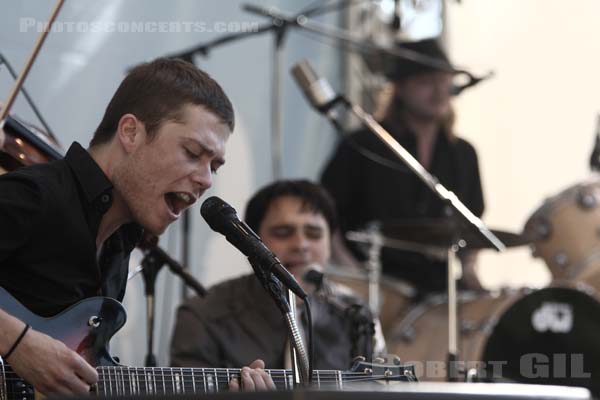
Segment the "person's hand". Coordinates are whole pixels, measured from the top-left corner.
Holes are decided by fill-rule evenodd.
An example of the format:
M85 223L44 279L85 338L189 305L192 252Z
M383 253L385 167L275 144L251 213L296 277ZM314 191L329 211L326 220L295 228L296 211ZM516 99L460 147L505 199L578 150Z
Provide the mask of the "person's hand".
M98 381L97 371L75 352L71 350L64 344L40 332L30 329L23 338L9 358L8 362L12 367L16 374L32 385L35 389L45 395L53 394L70 395L82 395L89 394L90 386Z
M236 378L229 381L229 390L232 391L256 391L260 391L275 390L276 388L271 376L264 370L265 365L263 361L258 359L251 363L248 367L243 367L241 370L241 386Z

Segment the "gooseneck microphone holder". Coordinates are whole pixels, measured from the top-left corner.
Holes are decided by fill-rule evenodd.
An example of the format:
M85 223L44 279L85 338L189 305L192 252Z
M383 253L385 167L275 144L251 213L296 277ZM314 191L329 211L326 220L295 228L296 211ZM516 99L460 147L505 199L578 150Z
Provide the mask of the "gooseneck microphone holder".
M272 298L284 317L289 336L292 365L292 371L294 387L305 386L310 383L310 372L309 358L298 327L295 309L295 305L296 297L291 290L286 290L279 280L271 273L267 273L257 259L250 257L248 259L257 277L267 292Z

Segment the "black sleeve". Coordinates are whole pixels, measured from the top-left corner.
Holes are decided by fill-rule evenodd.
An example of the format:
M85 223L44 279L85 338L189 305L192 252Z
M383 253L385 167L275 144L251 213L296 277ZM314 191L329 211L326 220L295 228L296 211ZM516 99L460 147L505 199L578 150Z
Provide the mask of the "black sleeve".
M41 213L42 205L42 192L39 186L34 180L29 178L24 175L16 173L10 173L0 176L0 265L11 256L11 254L22 246L27 242L35 231L37 222Z
M341 231L344 232L354 226L353 217L356 213L356 206L358 199L357 187L356 182L360 181L359 173L360 155L344 140L338 146L334 154L327 164L322 173L321 178L321 183L328 191L334 199L339 219Z
M464 149L466 164L465 162L466 168L464 178L466 183L465 190L465 195L463 201L465 204L476 216L480 217L484 214L485 206L482 185L479 168L478 156L473 146L466 142L464 142Z

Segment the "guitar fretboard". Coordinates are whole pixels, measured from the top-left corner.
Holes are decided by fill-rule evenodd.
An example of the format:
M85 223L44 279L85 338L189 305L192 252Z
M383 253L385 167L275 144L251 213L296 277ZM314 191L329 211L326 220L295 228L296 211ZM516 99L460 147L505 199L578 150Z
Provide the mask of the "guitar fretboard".
M99 380L96 390L97 394L101 396L141 395L161 394L165 395L172 394L216 393L222 391L227 391L229 383L232 379L240 380L240 369L208 368L147 368L102 366L97 368L99 375ZM345 381L370 380L375 378L364 373L343 372L332 370L315 370L313 374L313 383L317 388L342 389ZM277 388L281 390L292 389L294 385L291 370L267 370L266 371L272 378Z
M229 381L233 379L240 379L240 369L210 368L160 368L113 366L98 366L99 379L93 390L97 396L154 395L214 393L228 390ZM334 370L314 370L313 375L313 385L317 388L334 390L343 388L346 382L366 381L390 378L385 374L377 375L361 372L345 372ZM0 399L10 399L31 400L35 399L33 388L16 375L10 366L2 363L2 380L0 377ZM292 370L271 370L264 370L270 375L278 390L288 390L294 388Z

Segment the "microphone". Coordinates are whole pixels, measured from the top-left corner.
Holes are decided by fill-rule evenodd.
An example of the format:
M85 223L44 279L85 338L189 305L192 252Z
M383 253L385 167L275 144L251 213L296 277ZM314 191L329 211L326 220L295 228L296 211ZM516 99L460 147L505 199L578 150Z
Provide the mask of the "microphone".
M285 268L274 254L267 247L256 233L245 223L238 218L236 210L227 203L218 197L212 196L204 201L201 207L201 214L212 230L222 234L227 240L247 257L257 264L261 266L266 273L275 275L283 284L303 300L308 296L295 279Z
M326 113L342 98L336 94L325 78L320 78L313 69L307 60L302 60L302 61L294 65L291 71L292 75L312 106L322 113Z

